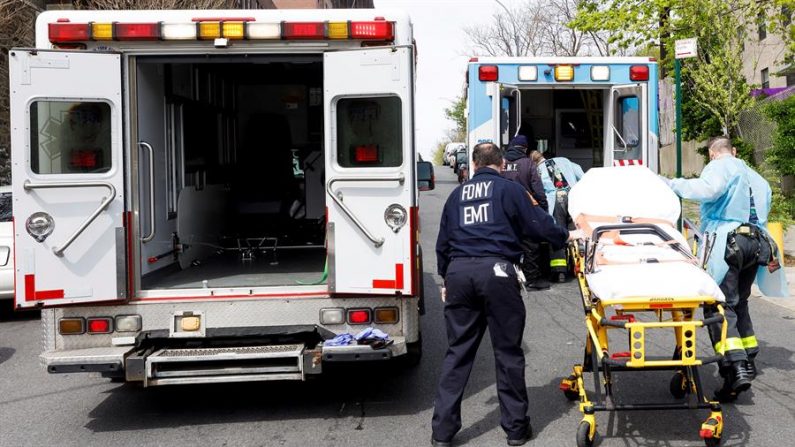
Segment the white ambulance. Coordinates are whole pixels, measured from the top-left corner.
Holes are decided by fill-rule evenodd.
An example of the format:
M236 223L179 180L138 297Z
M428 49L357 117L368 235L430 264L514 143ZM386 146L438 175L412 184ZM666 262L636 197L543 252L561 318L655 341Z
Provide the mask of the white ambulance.
M415 361L421 353L419 319L422 307L422 266L419 236L417 180L432 189L432 179L417 179L413 127L415 61L411 21L401 12L359 9L353 10L52 11L41 14L36 21L36 48L10 51L11 111L17 308L42 308L44 351L41 358L50 373L91 372L150 385L301 379L321 372L325 363L385 360L401 356ZM367 344L328 344L337 334L355 334L372 326L390 337Z

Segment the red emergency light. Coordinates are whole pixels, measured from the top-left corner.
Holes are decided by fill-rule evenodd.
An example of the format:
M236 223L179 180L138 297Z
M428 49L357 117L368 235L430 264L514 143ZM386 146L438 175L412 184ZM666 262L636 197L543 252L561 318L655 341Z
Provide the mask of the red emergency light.
M356 163L377 163L379 158L378 155L378 146L374 144L368 145L360 145L355 148L355 153L354 157Z
M630 67L630 81L649 81L649 67L646 65L634 65Z
M290 40L311 39L323 39L325 36L325 23L321 22L282 22L282 38Z
M52 43L61 42L78 42L90 40L90 27L88 23L81 24L77 24L62 22L48 24L48 31L50 40Z
M498 81L498 67L495 65L483 65L478 68L479 81Z
M114 39L120 40L139 41L160 40L160 23L114 23Z
M350 22L350 37L353 39L369 39L390 40L394 40L394 30L392 22L380 21L374 21L370 22Z
M88 333L99 334L104 334L112 332L112 319L108 317L102 317L100 318L91 318L87 319Z
M350 309L347 311L348 323L351 324L369 324L371 321L371 309Z

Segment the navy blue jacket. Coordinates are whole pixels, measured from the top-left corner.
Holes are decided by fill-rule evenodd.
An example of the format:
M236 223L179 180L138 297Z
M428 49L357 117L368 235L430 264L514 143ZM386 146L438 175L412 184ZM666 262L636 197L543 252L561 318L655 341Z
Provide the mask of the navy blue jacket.
M500 257L514 263L518 263L523 252L519 242L524 239L549 242L554 249L562 248L566 244L569 230L556 224L544 208L533 205L528 192L518 183L502 178L498 172L490 168L480 168L470 180L457 187L448 198L443 209L436 249L438 274L444 277L451 259L457 257Z
M525 148L520 146L512 146L506 152L504 157L506 162L502 175L505 178L521 184L533 197L542 209L548 209L548 204L542 181L538 171L536 163L525 154Z

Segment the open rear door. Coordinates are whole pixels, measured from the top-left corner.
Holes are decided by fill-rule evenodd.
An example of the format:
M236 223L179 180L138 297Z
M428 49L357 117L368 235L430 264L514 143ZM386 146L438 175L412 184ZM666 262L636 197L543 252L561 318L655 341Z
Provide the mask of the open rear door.
M605 166L643 165L647 165L648 155L648 103L646 99L646 84L641 83L611 87L607 104L605 150Z
M519 131L521 124L521 92L517 86L497 83L492 83L492 111L495 139L499 147L507 147L511 140Z
M324 53L324 77L326 176L327 229L329 292L339 294L412 294L415 249L416 205L413 129L413 58L411 48L385 48Z
M15 298L18 307L46 306L125 299L126 294L126 249L123 217L124 205L121 61L119 54L109 53L47 51L14 49L9 54L10 64L12 169L15 231Z

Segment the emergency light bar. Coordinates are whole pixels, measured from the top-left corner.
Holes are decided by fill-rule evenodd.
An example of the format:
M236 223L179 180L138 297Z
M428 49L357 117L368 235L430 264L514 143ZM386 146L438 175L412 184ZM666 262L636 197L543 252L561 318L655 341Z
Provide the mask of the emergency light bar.
M81 23L71 23L66 19L59 19L58 22L48 24L49 41L54 44L95 41L213 40L219 38L225 38L231 40L340 40L344 39L370 41L394 41L394 23L378 18L374 21L304 22L257 23L249 19L233 18L228 19L215 18L211 20L195 19L191 22L177 23L158 22L146 23L97 22Z

